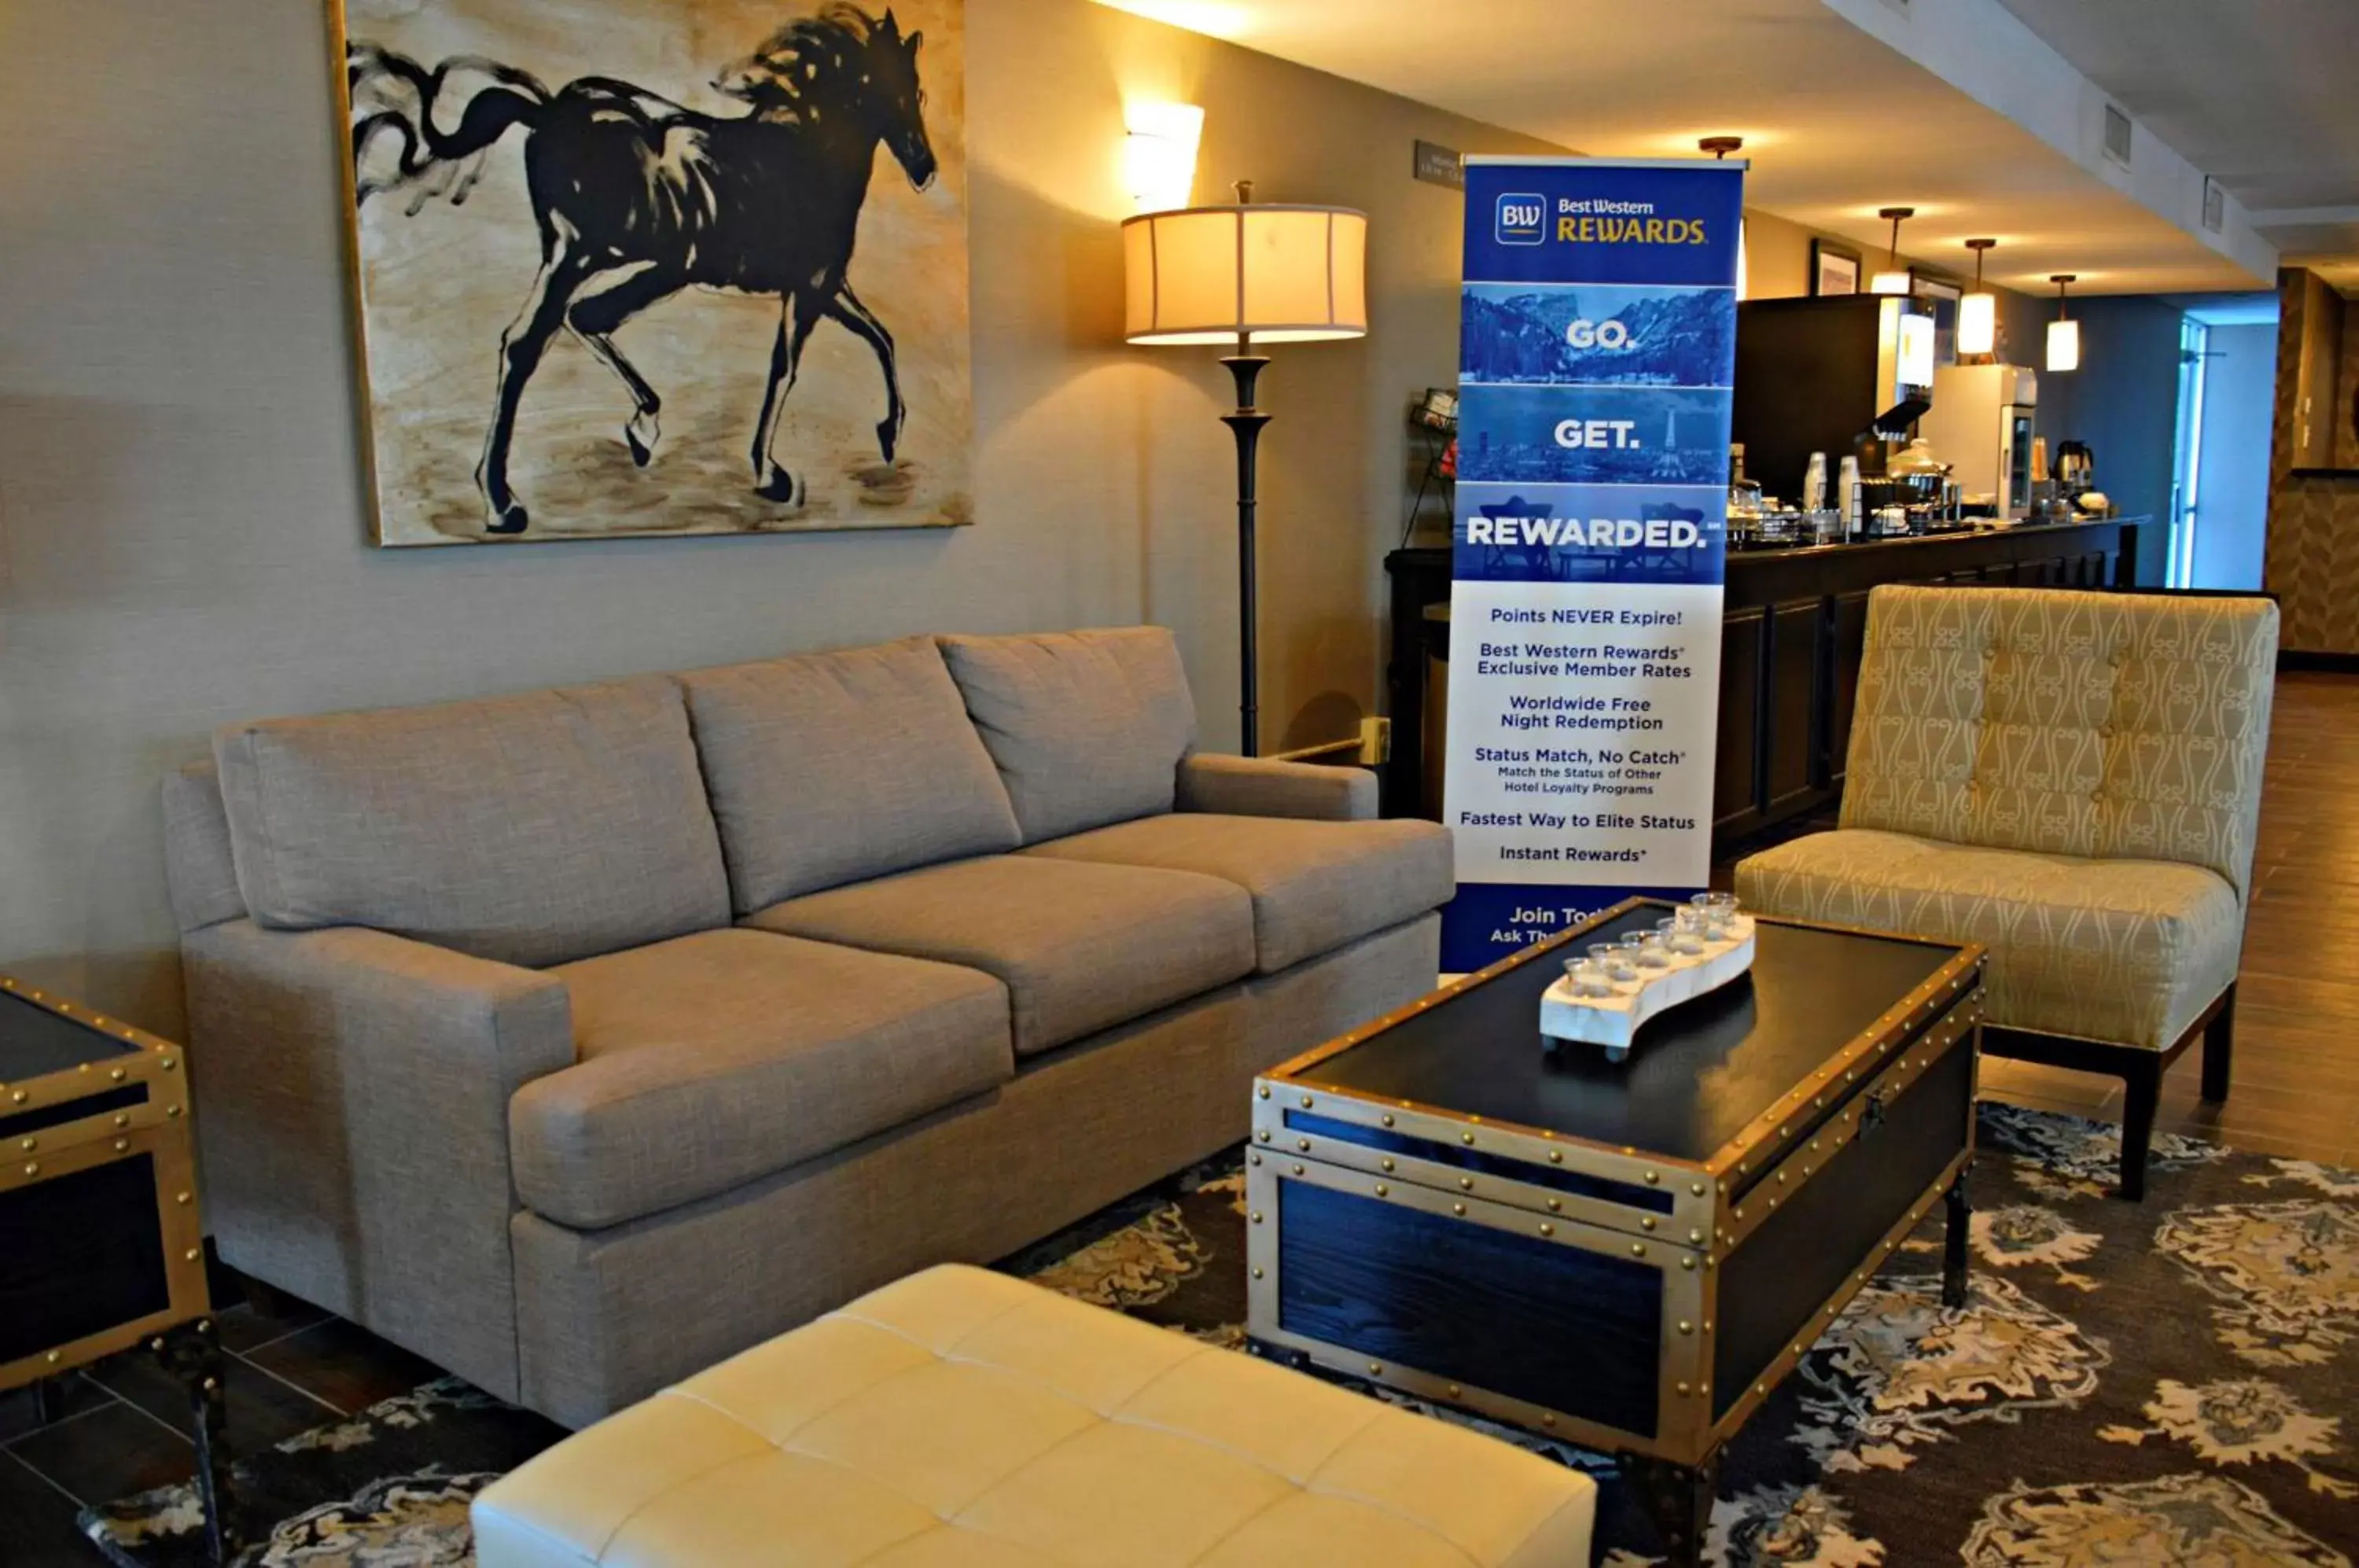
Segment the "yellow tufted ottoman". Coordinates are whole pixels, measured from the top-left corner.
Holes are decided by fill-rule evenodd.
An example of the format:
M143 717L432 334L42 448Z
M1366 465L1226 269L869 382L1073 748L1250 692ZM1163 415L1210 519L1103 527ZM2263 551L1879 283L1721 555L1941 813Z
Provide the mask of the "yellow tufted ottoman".
M1266 1568L1271 1564L1349 1564L1358 1568L1586 1568L1595 1488L1584 1475L1495 1441L979 1269L951 1266L911 1276L586 1429L492 1486L473 1505L480 1568Z

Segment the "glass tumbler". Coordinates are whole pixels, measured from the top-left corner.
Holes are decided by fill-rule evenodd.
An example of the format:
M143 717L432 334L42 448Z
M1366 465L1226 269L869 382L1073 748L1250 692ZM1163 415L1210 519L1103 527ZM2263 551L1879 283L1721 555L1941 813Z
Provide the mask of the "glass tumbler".
M1565 962L1565 971L1572 984L1575 996L1582 997L1603 997L1611 994L1612 986L1604 967L1596 960L1584 957Z

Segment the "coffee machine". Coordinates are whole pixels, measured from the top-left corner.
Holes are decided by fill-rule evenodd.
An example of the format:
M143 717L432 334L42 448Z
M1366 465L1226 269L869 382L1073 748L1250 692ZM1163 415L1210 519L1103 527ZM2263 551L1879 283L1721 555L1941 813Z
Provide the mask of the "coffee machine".
M2055 469L2055 476L2061 493L2068 500L2077 501L2080 495L2096 489L2093 454L2088 443L2078 441L2064 441L2058 444Z

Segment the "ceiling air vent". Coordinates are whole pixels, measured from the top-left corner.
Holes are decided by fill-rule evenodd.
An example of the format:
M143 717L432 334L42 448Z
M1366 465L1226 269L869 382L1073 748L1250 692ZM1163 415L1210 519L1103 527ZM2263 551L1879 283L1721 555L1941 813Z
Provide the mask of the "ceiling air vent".
M2104 108L2104 149L2107 157L2125 167L2128 167L2132 161L2133 125L2129 116L2117 106L2108 103Z

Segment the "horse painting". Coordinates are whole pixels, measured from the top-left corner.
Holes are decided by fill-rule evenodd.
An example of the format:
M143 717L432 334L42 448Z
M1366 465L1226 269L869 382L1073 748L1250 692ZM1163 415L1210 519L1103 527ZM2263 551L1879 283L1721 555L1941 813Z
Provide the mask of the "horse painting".
M503 141L518 141L538 264L498 343L488 419L473 475L484 535L521 536L535 528L538 496L519 494L510 473L527 391L560 341L575 344L621 387L620 441L635 469L661 471L663 395L617 341L617 332L657 305L690 291L775 300L775 318L742 480L751 528L799 513L810 497L810 464L777 455L788 400L816 328L832 321L873 354L882 380L882 416L872 424L876 462L852 463L864 505L890 504L912 484L900 456L911 418L894 334L853 288L853 267L880 147L917 193L934 186L939 162L927 125L923 30L839 0L775 27L764 42L712 76L710 91L738 106L735 113L705 113L616 76L584 74L554 90L522 67L480 54L451 54L431 67L382 38L353 38L346 47L354 201L361 212L397 211L405 223L439 199L456 210L474 201ZM514 8L549 0L491 0Z

